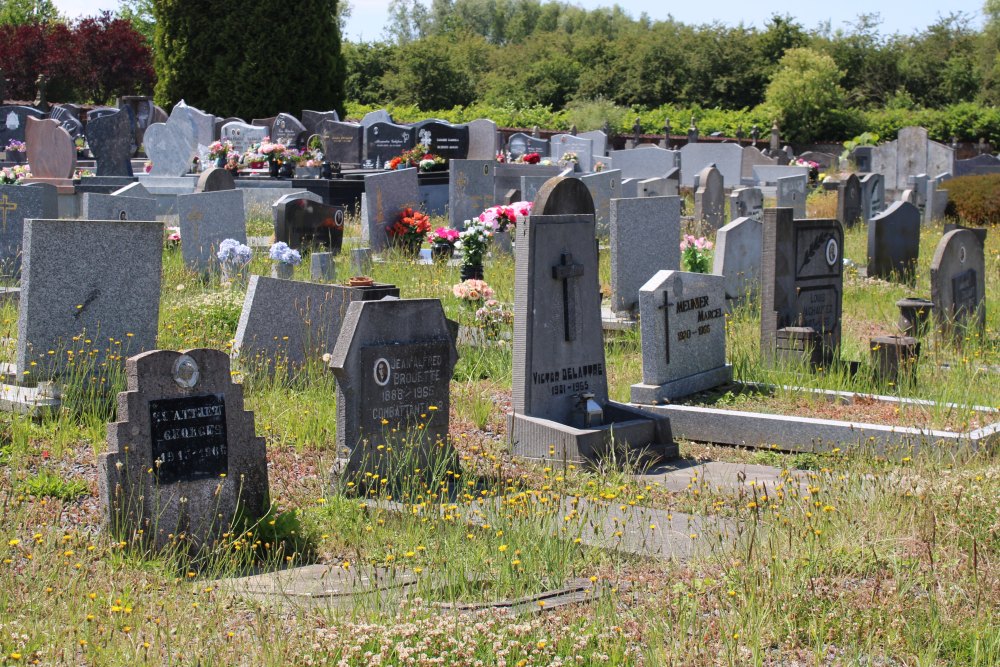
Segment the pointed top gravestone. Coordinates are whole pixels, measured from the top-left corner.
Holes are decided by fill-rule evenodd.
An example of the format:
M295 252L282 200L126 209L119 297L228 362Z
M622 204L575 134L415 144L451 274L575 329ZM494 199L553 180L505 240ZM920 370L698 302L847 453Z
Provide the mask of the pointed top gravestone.
M714 254L713 274L723 276L726 297L736 305L755 300L760 291L761 279L762 237L762 218L740 217L718 230Z
M845 228L851 228L862 219L862 207L861 184L856 174L850 174L847 178L841 181L838 186L837 217Z
M29 165L34 179L69 179L73 177L76 164L76 148L72 138L56 121L49 119L41 120L29 117L25 133Z
M130 120L124 109L89 121L86 131L88 144L97 164L96 176L110 176L133 177L131 159L134 134Z

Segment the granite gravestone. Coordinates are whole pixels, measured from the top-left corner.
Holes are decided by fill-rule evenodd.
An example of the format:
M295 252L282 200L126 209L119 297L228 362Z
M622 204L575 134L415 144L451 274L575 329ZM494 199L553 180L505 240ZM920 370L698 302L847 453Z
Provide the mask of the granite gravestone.
M748 146L743 149L741 161L741 180L746 179L750 182L756 182L754 171L754 167L759 166L777 166L778 162L776 159L764 156L761 151L752 146Z
M229 141L232 145L234 151L243 154L247 152L252 145L262 142L264 138L268 136L268 132L267 128L256 126L242 122L228 122L223 125L221 129L221 141Z
M144 149L152 164L150 176L157 177L181 177L191 170L193 158L198 155L198 145L192 124L172 114L166 123L154 123L147 128L144 137Z
M377 123L392 123L393 121L388 111L384 109L381 109L369 112L364 115L361 121L361 125L366 129Z
M761 354L766 359L774 359L781 337L779 331L790 327L811 329L818 338L814 358L821 360L824 366L833 362L840 344L843 285L843 230L838 220L795 220L792 211L786 208L765 210L763 230L761 331Z
M13 140L24 142L26 137L25 130L28 118L43 119L47 116L40 111L31 107L8 105L0 105L0 149L5 148Z
M365 135L365 151L366 164L370 163L373 168L382 169L395 157L413 148L415 144L415 136L413 130L410 126L400 125L384 122L377 122L367 127Z
M494 121L487 119L477 119L468 123L469 137L469 145L466 158L473 160L485 160L496 159L499 148L499 138L497 125Z
M806 201L808 185L808 178L802 175L778 178L776 192L777 198L777 208L792 208L794 219L804 219L806 215Z
M207 155L208 148L215 139L215 123L216 117L187 104L183 99L174 106L169 117L190 126L195 142L196 153L203 158Z
M979 335L984 329L986 316L985 263L984 247L974 232L966 229L956 229L945 234L937 245L931 264L931 299L934 305L934 312L941 334L959 342L967 336Z
M556 134L550 138L550 155L553 161L560 161L566 153L574 153L577 158L580 171L586 173L592 170L594 160L593 155L593 140L582 138L568 134Z
M96 176L106 176L133 177L131 161L133 150L134 132L128 115L123 109L116 112L90 121L87 126L86 133L88 145L95 158L97 167Z
M56 194L51 188L0 185L0 276L4 281L15 282L20 279L21 273L22 239L25 220L31 218L53 219L58 217L58 202Z
M354 301L378 300L387 296L399 297L399 289L393 285L381 284L354 288L341 285L326 285L253 275L250 279L233 345L233 355L245 370L271 374L280 371L290 374L298 372L311 363L319 363L324 353L332 352L348 305Z
M856 175L850 174L847 178L842 180L838 185L837 218L845 228L850 228L862 220L862 205L860 181Z
M696 183L694 217L696 221L704 221L714 230L718 229L724 225L724 200L725 196L722 173L712 164L705 167L698 175Z
M732 192L729 199L730 203L730 217L732 222L739 218L748 217L762 223L763 215L763 193L759 188L753 187L736 188Z
M98 485L108 527L117 539L128 540L140 535L143 542L158 549L185 545L192 552L211 547L233 528L237 515L251 524L265 515L270 507L265 440L255 435L254 414L244 409L243 387L232 382L228 357L221 350L195 349L182 352L155 350L129 358L126 364L128 389L118 395L118 421L108 425L108 451L98 456Z
M151 97L145 96L124 96L118 98L118 104L119 108L129 107L135 120L134 138L133 143L137 147L143 144L144 134L149 125L156 121L157 109Z
M873 217L868 224L867 277L888 280L901 280L911 282L914 278L919 251L920 236L920 212L916 207L908 202L895 202L885 211Z
M81 207L81 218L87 220L114 220L125 221L129 220L156 221L156 203L155 199L102 194L98 193L83 193Z
M590 139L592 142L592 151L595 161L606 161L602 159L607 155L607 134L601 130L593 130L581 133L577 136L582 139Z
M725 295L735 306L755 300L760 290L763 234L762 220L746 217L734 220L717 231L714 256L713 274L722 276Z
M410 168L365 176L365 204L363 208L363 228L367 228L367 239L373 252L377 253L386 249L389 244L387 228L395 223L400 213L406 208L418 205L420 201L416 169Z
M730 381L732 375L731 366L726 366L726 303L723 276L664 270L656 273L640 289L640 321L642 346L643 382L631 386L632 403L655 404L703 391Z
M865 222L869 222L874 217L883 211L885 199L884 178L882 174L869 173L862 176L859 180L861 188L861 213Z
M76 165L76 149L72 137L53 119L40 120L30 117L26 120L25 141L27 148L27 158L33 178L51 181L64 181L72 179Z
M305 142L308 137L308 132L306 128L298 119L291 115L286 113L279 113L275 118L271 126L271 136L272 141L291 147L300 148Z
M776 185L779 179L789 177L803 176L808 180L811 169L806 166L798 166L778 165L776 166L754 166L753 171L754 176L753 179L755 183L761 186L768 185Z
M343 245L344 223L344 207L324 204L322 198L310 193L286 194L277 200L272 206L275 240L284 242L294 249L302 248L305 243L310 243L338 255Z
M454 125L449 123L433 120L428 120L416 124L412 127L417 143L428 147L428 152L442 157L446 159L466 159L469 152L469 128L465 125Z
M612 199L610 206L611 294L611 310L617 313L634 311L639 302L639 288L660 269L679 269L680 257L680 197L646 197L646 198Z
M44 219L27 219L24 224L24 247L17 345L15 355L18 379L46 380L67 372L75 376L96 377L129 355L156 347L160 297L163 224L150 221L71 221Z
M579 178L587 187L590 192L595 208L595 216L598 236L606 238L608 234L610 215L610 203L613 198L619 198L621 191L621 181L620 172L616 170L609 170L596 173L583 175Z
M419 470L432 471L449 459L447 443L449 426L450 382L458 355L441 302L435 299L355 301L348 308L330 362L337 381L337 425L336 434L338 451L348 459L347 470L350 477L373 471L383 478L393 475L392 484L404 483L400 476Z
M929 179L926 185L926 189L923 222L928 225L944 217L948 202L948 194L947 190L940 187L943 182L951 178L951 174L941 174L933 178Z
M136 182L133 182L123 187L118 189L111 193L114 196L124 196L148 199L152 199L153 197L147 189L140 183Z
M651 145L644 147L610 152L610 156L616 169L621 171L623 179L627 178L644 179L665 177L670 170L679 165L680 155L678 151L672 151Z
M642 450L655 458L677 454L669 428L669 420L609 400L601 323L598 263L593 202L585 185L579 179L558 177L550 180L539 192L528 220L516 228L513 382L513 412L508 418L508 434L516 456L576 462L601 456L614 438L615 446L635 455Z
M67 131L74 140L85 135L84 125L79 118L79 109L73 105L55 105L49 115L50 119L55 120Z
M357 166L362 163L363 139L364 128L359 124L350 123L331 120L324 120L319 124L317 132L321 140L324 159L329 162Z
M954 174L957 177L968 175L981 175L995 173L1000 173L1000 158L992 155L982 154L970 159L960 160L956 160Z
M236 188L235 180L232 174L228 169L217 167L210 167L199 175L194 190L195 193L213 192L231 190Z
M474 219L487 208L498 203L495 199L495 178L497 163L495 159L485 159L481 160L453 160L449 162L449 182L448 203L449 226L454 229L463 230L466 221Z
M242 190L225 191L178 195L177 206L181 239L182 257L185 265L197 271L206 272L220 266L216 254L222 241L228 239L233 239L241 243L246 244L246 224L244 206L244 194Z
M309 110L303 110L301 113L301 122L308 134L319 134L321 124L327 121L339 122L340 118L336 111L331 111L321 112Z
M737 145L732 143L713 144L707 143L689 143L681 148L681 186L685 187L694 188L695 177L707 166L714 164L723 176L724 185L731 188L741 184L742 155L743 149Z
M909 176L925 173L933 173L954 172L955 152L952 148L929 140L926 128L910 126L900 129L896 140L878 145L872 151L872 163L869 171L884 174L886 189L897 193L907 189Z
M507 144L507 150L510 154L512 159L516 159L530 153L537 153L541 156L549 155L549 140L538 138L522 133L514 133L509 138Z

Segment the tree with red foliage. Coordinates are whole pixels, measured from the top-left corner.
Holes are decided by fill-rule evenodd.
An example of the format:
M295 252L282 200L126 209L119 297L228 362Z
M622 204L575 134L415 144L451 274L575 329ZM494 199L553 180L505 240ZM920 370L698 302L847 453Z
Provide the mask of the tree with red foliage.
M115 17L108 11L103 11L100 16L81 19L75 27L75 33L80 45L81 56L85 65L83 86L89 99L99 103L113 100L116 96L151 93L156 78L152 65L152 54L143 35L138 32L128 20Z
M76 93L82 67L76 35L63 23L54 22L46 24L0 25L0 65L8 80L7 98L18 100L33 100L35 96L35 82L39 74L44 74L49 78L48 94L49 100L71 101Z

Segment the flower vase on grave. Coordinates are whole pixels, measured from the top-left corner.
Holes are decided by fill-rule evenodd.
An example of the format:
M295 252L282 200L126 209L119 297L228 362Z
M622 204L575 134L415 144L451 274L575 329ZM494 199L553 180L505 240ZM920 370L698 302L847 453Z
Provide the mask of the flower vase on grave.
M294 269L294 265L283 262L277 262L272 265L271 277L280 279L291 280L293 277Z
M462 264L460 268L460 275L463 282L467 280L474 279L484 280L484 271L482 263L478 263L476 264Z
M278 178L279 176L280 164L276 161L268 161L269 177L274 178Z
M225 168L226 166L226 161L227 163L226 157L217 157L215 160L215 167L220 168Z
M15 164L21 164L25 163L26 159L26 153L19 151L7 151L5 154L8 162Z
M435 242L431 248L432 259L437 262L445 262L452 257L454 248L453 244L445 242Z
M293 178L295 174L295 163L290 161L281 163L279 171L279 176L282 178Z
M224 284L231 284L242 285L248 283L249 264L234 264L230 262L224 261L221 264L221 282Z

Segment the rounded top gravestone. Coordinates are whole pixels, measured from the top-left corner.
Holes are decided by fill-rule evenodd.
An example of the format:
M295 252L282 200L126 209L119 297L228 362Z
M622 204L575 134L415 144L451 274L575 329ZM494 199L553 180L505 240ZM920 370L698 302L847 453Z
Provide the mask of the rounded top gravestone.
M235 182L231 172L225 168L211 167L203 172L199 177L195 189L195 193L213 192L218 191L231 190L235 189Z
M592 196L586 185L581 180L570 177L554 177L546 182L539 190L534 200L532 211L534 215L572 215L577 214L592 215L596 212Z
M974 232L966 229L959 229L946 233L939 242L931 263L931 292L935 315L939 318L939 326L943 333L951 332L959 339L964 333L965 327L981 330L985 327L985 262L983 246Z

